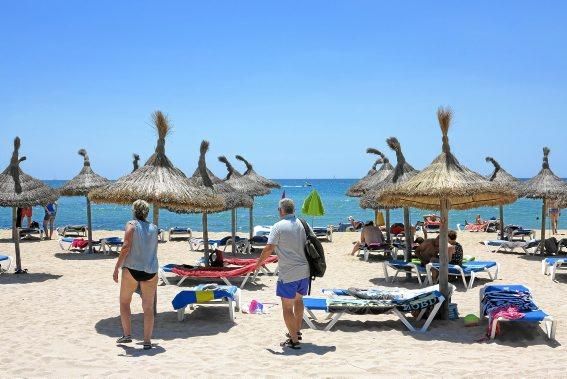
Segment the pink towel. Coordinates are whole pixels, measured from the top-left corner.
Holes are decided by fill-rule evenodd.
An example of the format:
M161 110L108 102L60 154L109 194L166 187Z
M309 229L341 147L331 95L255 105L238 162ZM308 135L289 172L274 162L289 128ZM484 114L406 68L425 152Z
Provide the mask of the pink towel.
M487 335L490 336L492 331L492 324L493 320L499 318L503 318L509 320L516 320L524 317L526 315L519 311L517 307L513 306L505 306L501 307L495 308L489 312L489 319ZM496 335L499 333L499 326L497 325Z

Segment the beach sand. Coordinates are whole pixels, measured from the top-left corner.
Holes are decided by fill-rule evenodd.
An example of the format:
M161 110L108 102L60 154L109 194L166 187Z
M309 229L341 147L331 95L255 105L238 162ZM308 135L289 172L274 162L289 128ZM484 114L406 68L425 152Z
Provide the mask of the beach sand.
M556 283L540 273L540 257L509 253L487 253L478 241L495 238L495 234L461 232L458 237L467 255L473 255L479 260L497 260L502 266L498 283L520 283L531 287L537 304L559 320L555 341L548 341L543 330L535 326L513 327L505 325L495 343L477 342L486 332L486 320L479 327L465 328L461 317L470 313L478 314L479 289L489 281L477 278L474 288L466 292L459 282L452 301L457 303L461 319L456 321L434 321L426 334L412 333L393 315L361 316L345 315L331 332L304 330L303 349L283 351L278 345L284 338L285 330L275 290L275 276L261 276L255 285L247 285L243 292L243 304L253 299L278 305L269 306L269 314L257 315L237 313L235 323L229 322L227 307L199 306L179 323L170 302L180 288L172 285L158 287L158 311L153 342L158 345L148 352L141 349L142 320L140 298L135 294L132 305L134 343L127 347L115 345L115 339L121 335L118 301L119 286L111 279L116 256L90 255L61 251L57 240L21 243L23 266L30 271L27 275L0 274L0 377L88 376L92 377L189 376L247 375L252 376L415 376L477 377L516 376L566 376L567 312L567 275L559 272ZM366 262L348 255L358 235L353 233L335 233L333 243L325 243L329 267L325 277L314 282L313 294L320 294L320 288L385 285L382 263L377 257ZM186 241L160 243L159 263L194 263L201 253L190 252ZM0 254L14 255L9 230L0 232ZM116 231L95 231L94 238L123 234ZM417 281L401 281L396 285L417 289ZM221 237L227 233L213 233L211 237Z

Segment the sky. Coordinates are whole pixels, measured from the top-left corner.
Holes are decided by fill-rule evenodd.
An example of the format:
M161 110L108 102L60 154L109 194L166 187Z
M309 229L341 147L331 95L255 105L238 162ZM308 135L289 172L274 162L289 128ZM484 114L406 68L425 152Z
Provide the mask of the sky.
M70 179L81 169L82 159L76 152L85 147L96 172L113 180L131 170L131 153L140 153L143 162L152 154L157 139L149 117L157 108L167 114L174 128L166 143L166 152L176 166L190 175L196 167L201 139L210 140L209 167L220 177L227 172L216 156L241 154L250 160L258 173L271 178L357 178L365 175L375 158L365 153L367 147L378 148L395 160L384 139L395 135L402 145L407 161L418 169L426 167L441 151L441 133L435 116L438 106L452 106L455 120L449 134L452 150L463 165L486 175L493 169L483 158L494 156L508 172L519 177L533 177L541 168L542 146L549 146L551 167L560 177L567 177L567 48L567 1L316 1L15 1L0 2L0 160L8 164L15 135L22 137L21 153L29 159L20 166L25 172L42 179Z

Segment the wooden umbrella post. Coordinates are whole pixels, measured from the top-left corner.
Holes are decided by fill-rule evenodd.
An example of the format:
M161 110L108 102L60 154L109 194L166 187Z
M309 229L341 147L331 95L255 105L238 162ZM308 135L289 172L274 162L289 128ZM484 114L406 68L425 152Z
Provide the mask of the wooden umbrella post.
M209 265L209 254L208 233L208 225L207 212L203 212L202 216L203 230L203 239L205 263L205 266L208 267Z
M93 253L92 240L92 229L91 208L91 204L90 200L87 195L86 197L87 211L87 223L88 247L88 251L89 253Z
M545 223L546 219L546 199L545 196L542 200L542 206L541 227L541 238L539 248L540 255L545 253L545 241L546 227Z
M252 240L253 236L253 205L252 205L249 210L249 240Z
M413 242L412 237L411 223L410 220L409 208L405 207L403 208L404 224L405 249L404 252L404 259L407 263L411 260L412 246ZM411 277L411 273L407 276Z
M233 256L236 252L236 208L235 208L231 210L231 232L232 246L232 250Z
M20 246L19 241L20 243L19 233L16 226L17 218L17 209L16 207L12 207L12 229L14 237L15 246L16 262L16 268L15 273L22 273L21 260L20 250Z
M440 263L439 274L439 281L440 291L445 298L445 300L441 308L440 314L442 319L447 320L449 315L449 308L450 298L448 280L448 215L449 203L448 199L444 198L440 200L440 207L441 225L439 237L439 259Z
M159 218L159 207L158 205L154 203L153 206L153 222L158 228Z
M504 214L503 205L500 205L499 208L500 227L500 239L503 239L504 237Z
M387 243L390 243L391 241L390 228L390 210L388 209L385 210L386 218L385 222L386 226L386 239Z

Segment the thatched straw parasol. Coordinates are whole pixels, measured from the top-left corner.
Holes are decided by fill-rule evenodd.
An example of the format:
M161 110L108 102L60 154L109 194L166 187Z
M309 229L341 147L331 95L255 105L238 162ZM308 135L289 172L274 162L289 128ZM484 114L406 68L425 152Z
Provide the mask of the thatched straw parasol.
M396 152L397 163L394 169L388 174L384 180L374 187L367 191L365 195L361 199L360 203L362 208L368 208L375 209L383 206L378 201L379 195L387 188L390 186L402 183L410 179L419 172L407 163L402 151L399 141L395 137L391 137L386 140L389 147ZM405 242L404 258L409 261L411 257L411 249L412 245L411 234L411 221L408 207L403 207L404 219Z
M383 153L376 149L372 148L368 148L366 153L379 155L380 157L375 162L367 175L354 184L347 190L346 195L352 197L362 197L366 191L375 186L387 177L394 169L389 160ZM381 164L383 165L376 171L377 164Z
M497 183L491 182L478 174L461 165L451 151L447 134L449 129L452 118L452 110L440 108L437 114L443 137L442 152L429 166L405 182L394 185L384 190L378 198L379 203L389 206L403 206L434 210L440 210L441 218L441 228L439 236L440 255L440 266L439 279L441 291L447 300L442 313L446 319L448 315L449 292L448 287L448 212L450 208L461 209L467 209L484 206L505 204L513 202L516 198L516 193L511 189Z
M486 162L491 162L494 166L494 170L491 175L487 176L487 179L493 182L502 184L518 191L520 187L521 182L516 178L503 169L500 165L494 158L490 157L485 157ZM503 238L504 234L504 216L503 205L499 205L500 231L500 238Z
M89 193L89 197L93 202L105 203L130 204L139 198L154 204L153 222L158 226L159 207L170 207L188 209L214 211L223 209L225 205L224 198L217 195L211 189L207 191L202 191L192 186L183 172L174 166L165 153L165 139L170 131L169 120L159 110L151 115L159 136L154 154L147 161L144 166L108 185L102 187Z
M89 252L92 252L92 231L91 208L91 203L87 195L92 190L110 183L109 180L95 173L92 169L88 155L85 149L80 149L77 153L83 157L83 167L79 174L69 181L60 189L60 193L65 196L85 196L87 204L88 242L88 248Z
M139 163L140 157L138 154L134 153L133 156L133 168L132 172L136 171L139 167Z
M26 159L26 156L19 158L20 138L16 137L14 140L14 150L9 164L5 170L0 174L0 207L12 207L12 233L15 243L16 265L16 273L25 273L26 271L22 270L19 241L19 232L16 227L17 221L17 207L32 207L38 205L45 205L55 202L59 196L59 192L49 187L39 180L32 177L26 174L20 169L19 164Z
M253 197L258 196L262 196L270 193L270 189L254 181L249 176L244 176L234 168L225 156L219 156L218 160L226 165L228 172L225 181L233 187L237 191ZM235 251L236 241L236 230L237 226L236 224L237 208L233 208L231 211L231 232L233 244L233 251Z
M546 200L555 200L561 202L561 199L567 195L567 184L562 180L550 169L548 157L550 150L548 147L543 147L543 159L542 168L536 176L521 185L519 192L520 192L520 196L535 199L542 199L542 213L541 236L541 240L538 250L539 248L540 253L544 253L545 232L546 230L545 224L546 212Z
M206 209L196 210L192 208L167 207L169 209L178 213L195 213L202 212L203 235L205 254L205 261L208 266L209 251L208 238L208 220L207 215L214 212L223 211L240 207L251 207L253 200L250 196L235 190L231 185L215 176L206 166L206 154L209 148L209 141L202 141L200 147L200 154L198 162L198 167L192 177L187 181L198 190L207 191L212 188L216 194L224 199L225 204L221 209L217 209L213 211L209 211Z
M279 184L274 181L265 178L261 176L255 172L252 165L246 159L239 155L236 155L235 158L243 162L246 166L246 170L243 175L243 176L256 183L268 188L282 188ZM249 238L252 239L253 235L253 205L250 209L249 226L250 229L249 234Z

